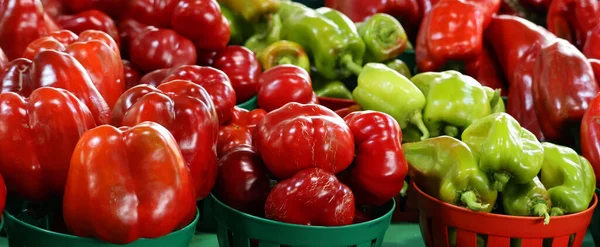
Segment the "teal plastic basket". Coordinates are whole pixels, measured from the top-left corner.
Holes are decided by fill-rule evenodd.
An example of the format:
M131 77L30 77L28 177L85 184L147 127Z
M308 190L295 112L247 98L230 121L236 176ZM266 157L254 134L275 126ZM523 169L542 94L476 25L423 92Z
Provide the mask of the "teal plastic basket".
M589 229L591 233L593 239L596 244L596 246L600 246L600 207L596 207L594 211ZM600 189L596 188L596 193L600 198Z
M413 74L414 76L417 72L416 60L415 51L412 49L406 49L401 55L396 58L399 59L403 61L408 67Z
M211 196L209 196L202 200L197 202L198 208L201 213L200 218L196 227L197 230L201 232L214 233L216 229L217 224L212 210L213 208L212 203L213 205L213 200Z
M381 247L386 232L389 227L395 206L394 200L377 209L374 213L382 216L367 222L345 226L335 227L309 226L283 223L250 215L234 209L224 204L213 196L215 218L217 222L217 235L220 247L273 247L277 246L302 247L316 247L331 246L340 247L345 246L368 247Z
M243 103L237 105L238 107L251 111L258 108L257 96L254 96L254 97L247 101Z

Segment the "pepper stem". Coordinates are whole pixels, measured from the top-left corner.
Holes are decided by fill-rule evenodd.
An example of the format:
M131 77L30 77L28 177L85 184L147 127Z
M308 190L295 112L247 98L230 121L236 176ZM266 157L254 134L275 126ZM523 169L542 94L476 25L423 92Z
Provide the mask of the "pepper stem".
M402 188L399 194L400 194L401 197L406 197L407 195L408 187L409 185L407 181L404 181L403 187Z
M497 191L502 192L506 185L510 179L510 176L506 173L495 173L493 174L494 180L494 186Z
M485 209L490 205L486 204L481 204L480 202L476 202L478 201L477 196L474 191L466 191L461 194L460 201L461 199L462 203L466 205L466 207L474 211L481 211Z
M501 89L497 89L493 91L495 92L494 93L492 99L490 101L490 105L493 110L501 99Z
M539 216L543 216L544 218L544 225L548 225L550 222L550 216L548 212L548 207L546 203L539 203L535 205L534 205L532 209L533 210L533 214Z
M556 207L552 207L550 211L550 215L553 216L560 216L564 215L564 211L560 208Z
M457 137L459 133L459 131L457 127L455 126L447 125L444 127L444 131L445 135L447 135L453 137Z
M428 139L430 135L429 131L425 125L422 118L422 115L419 109L411 116L410 121L410 123L416 126L422 133L422 135L420 139L423 140Z
M358 76L362 71L362 66L354 62L354 61L351 54L347 54L342 57L341 62L345 67L346 68L353 73Z

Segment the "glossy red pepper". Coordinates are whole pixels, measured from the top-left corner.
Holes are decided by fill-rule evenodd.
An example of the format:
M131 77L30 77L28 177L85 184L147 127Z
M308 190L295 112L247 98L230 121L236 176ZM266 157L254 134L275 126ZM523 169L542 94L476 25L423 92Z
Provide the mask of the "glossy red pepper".
M41 0L44 10L50 17L55 18L59 16L59 15L63 15L66 11L66 7L64 2L68 2L70 1L56 0Z
M173 69L159 69L146 74L142 77L136 85L145 84L152 85L150 86L158 87L163 80L169 76L172 70Z
M77 144L69 170L69 174L63 200L63 212L65 221L70 231L77 236L92 237L111 243L124 244L132 242L140 238L155 238L163 236L187 225L193 220L195 213L195 199L191 176L175 140L165 128L155 123L145 122L130 128L126 127L118 129L107 125L98 127L85 133Z
M178 34L174 31L169 29L160 29L152 27L148 27L137 36L132 42L130 49L130 55L131 61L143 71L149 72L158 69L167 68L171 68L183 65L192 65L196 63L197 56L194 44L188 39Z
M64 15L57 18L58 23L65 29L72 31L77 34L79 34L87 30L95 30L102 31L110 35L119 46L120 42L119 32L113 20L109 16L104 13L97 10L89 10L87 11L81 12L74 15Z
M131 44L136 37L143 31L148 27L148 26L130 18L125 18L118 23L118 28L120 36L121 44L121 53L123 57L129 57Z
M325 170L317 168L312 168L298 172L292 177L280 182L272 189L267 198L265 205L265 214L267 218L283 222L295 224L323 226L339 226L352 224L355 216L355 200L352 191L345 185L338 180L335 175Z
M491 47L485 42L481 54L475 63L470 64L466 68L466 73L474 78L484 86L487 86L494 89L501 89L501 96L507 96L508 94L507 83L503 74L502 69Z
M28 97L31 93L33 89L33 83L31 82L30 73L29 71L31 67L32 61L24 58L20 58L14 60L10 62L2 73L0 73L1 92L13 92L18 94L22 96Z
M230 25L227 19L221 13L220 5L214 0L179 0L177 5L174 9L171 25L174 31L194 41L197 49L206 50L218 50L226 47L230 38Z
M219 159L219 167L217 181L215 188L215 193L219 200L231 207L246 213L249 213L256 216L263 216L264 212L265 202L271 188L268 172L260 156L250 146L238 146L227 153L226 155Z
M257 125L264 117L267 113L262 109L257 109L250 111L236 106L233 111L232 119L229 121L227 125L221 125L219 131L219 135L217 149L218 157L222 157L230 151L239 146L247 146L254 148L252 141L254 131Z
M70 0L62 2L69 7L72 13L79 13L84 11L91 10L95 9L103 12L118 20L125 14L129 7L131 1L113 0Z
M130 62L127 60L122 60L125 83L126 90L136 85L138 85L141 79L142 75L140 71ZM160 81L162 81L163 77ZM152 86L156 86L158 85L154 85Z
M597 120L600 119L600 97L596 96L591 102L587 110L584 115L581 125L580 135L581 147L581 151L583 156L591 163L594 168L597 184L598 185L600 181L600 122ZM597 60L592 63L600 67L600 61Z
M0 124L5 127L0 128L0 152L12 154L0 156L0 171L3 175L9 191L25 199L37 202L44 202L61 196L64 190L71 158L76 144L79 139L87 130L96 127L95 122L90 110L72 94L63 89L45 87L34 90L28 99L14 93L10 92L0 94L0 105L2 109L0 113Z
M591 32L600 22L600 10L597 0L552 0L551 4L549 8L546 21L548 30L555 34L560 38L566 39L571 42L580 49L584 47L585 42Z
M201 50L197 49L197 65L204 66L210 66L214 63L216 56L218 52L217 51L205 50Z
M260 77L258 84L258 104L260 107L268 112L277 109L290 102L295 102L305 104L314 103L318 103L318 100L312 88L312 82L308 72L300 67L293 65L278 65L264 72Z
M147 25L155 26L159 28L166 28L170 27L174 11L177 5L180 0L130 0L130 4L129 11L127 16Z
M219 125L214 105L205 89L200 86L189 81L179 80L173 80L162 84L156 88L146 85L139 85L128 90L121 96L113 112L113 126L133 126L145 121L150 121L158 123L167 128L173 135L179 144L183 156L190 170L193 179L192 183L195 190L197 199L201 199L207 196L213 188L216 179L217 167L217 142Z
M593 29L592 29L586 41L582 51L583 51L584 55L589 58L600 59L600 49L597 48L600 47L600 25L598 25Z
M600 61L599 59L595 59L589 58L588 61L592 67L592 69L594 72L595 78L600 78Z
M8 66L9 62L9 61L2 49L0 47L0 73Z
M584 56L577 48L566 41L558 38L557 41L543 48L537 58L533 79L533 92L535 109L544 134L549 141L563 142L573 135L568 132L569 128L576 127L580 124L584 114L593 98L600 92L600 88L597 83L591 65Z
M360 111L351 113L344 118L345 122L349 127L353 134L356 147L356 156L354 161L354 165L351 169L351 181L350 186L352 189L358 205L381 205L389 201L395 196L399 194L404 184L404 180L408 171L408 166L402 150L402 133L398 124L392 117L384 113L372 111Z
M344 170L354 161L354 141L352 133L341 117L334 112L322 106L311 104L307 105L291 102L278 109L268 113L256 128L253 139L254 144L261 155L268 169L278 179L285 179L291 177L298 172L308 168L315 167L324 169L335 174Z
M194 66L181 66L170 71L170 75L162 81L164 82L162 83L178 79L191 81L205 88L211 97L215 105L220 124L229 121L232 117L233 108L235 107L236 94L227 75L221 71L210 67Z
M258 81L262 71L261 65L253 52L245 47L239 46L228 46L217 53L214 59L213 67L222 71L228 76L231 82L232 86L236 93L236 103L240 104L245 102L256 95L258 90Z
M38 0L5 0L0 3L0 46L10 60L12 60L20 57L29 43L45 35L58 29L56 25L44 11L40 1Z

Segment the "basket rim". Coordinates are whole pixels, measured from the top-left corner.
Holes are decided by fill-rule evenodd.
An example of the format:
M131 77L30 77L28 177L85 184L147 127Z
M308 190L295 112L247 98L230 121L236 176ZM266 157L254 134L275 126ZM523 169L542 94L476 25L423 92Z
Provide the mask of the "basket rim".
M95 238L83 237L76 236L74 235L57 232L52 231L45 229L39 227L28 223L17 218L7 211L5 210L3 214L7 216L7 218L16 223L43 233L60 237L67 239L82 241L94 241L105 242ZM131 243L134 243L140 241L150 241L162 238L170 237L174 235L179 234L183 232L188 231L193 228L195 233L195 227L199 219L200 215L199 209L196 206L196 212L194 220L184 227L161 237L157 238L140 238ZM4 224L4 220L2 220L2 224ZM107 244L113 244L107 242Z
M232 208L219 200L212 192L211 195L212 199L222 207L232 212L254 220L275 225L277 226L300 229L323 230L343 230L362 227L375 224L390 219L395 210L396 204L394 197L391 200L384 204L384 206L391 204L391 206L387 213L381 216L376 218L369 221L353 224L341 226L322 226L306 225L294 224L282 222L277 221L266 218L260 217L245 213L236 209Z
M411 185L415 188L418 193L424 196L428 199L445 206L453 209L462 211L468 213L499 219L513 220L520 219L537 219L540 217L532 216L518 216L499 214L490 213L484 212L479 212L473 211L463 207L461 207L444 202L434 197L429 195L421 190L414 181L411 181ZM594 211L597 206L598 202L598 197L595 192L592 199L591 204L586 210L579 212L571 214L559 216L552 216L552 219L564 219L580 217L581 215L590 213L590 211Z

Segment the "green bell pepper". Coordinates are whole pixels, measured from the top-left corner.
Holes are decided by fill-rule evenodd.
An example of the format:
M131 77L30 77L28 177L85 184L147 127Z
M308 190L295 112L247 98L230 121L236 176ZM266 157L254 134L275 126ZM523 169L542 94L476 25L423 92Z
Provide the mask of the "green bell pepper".
M341 81L323 82L318 80L313 82L312 86L317 96L322 97L336 98L343 99L353 99L352 94L348 88Z
M311 59L318 72L327 80L337 80L346 78L353 74L357 74L361 71L362 60L365 50L365 44L360 38L355 27L349 19L338 11L327 8L321 8L317 11L298 3L288 2L282 2L278 12L277 12L281 19L283 27L280 33L280 38L298 43L303 47Z
M411 81L422 91L426 98L427 102L423 114L425 124L429 130L431 138L442 135L448 135L454 137L459 137L462 130L471 125L473 121L493 113L493 109L497 109L500 102L500 93L488 87L483 86L473 78L456 71L446 71L442 72L427 72L418 74L411 78Z
M272 44L280 40L281 40L282 21L279 15L276 14L269 16L267 21L256 24L255 30L258 31L248 39L244 44L245 47L256 53L258 58L262 53L262 51Z
M408 40L406 32L398 20L394 17L384 13L378 13L361 23L356 24L358 32L364 42L366 47L366 51L363 59L365 63L372 62L383 62L398 57L406 49Z
M246 40L252 35L252 27L241 15L237 14L232 11L227 7L221 3L219 3L221 8L222 15L229 21L230 25L230 29L231 31L229 44L234 45L243 45Z
M443 136L412 143L407 143L402 145L406 159L409 165L409 173L411 177L421 189L428 194L444 202L460 206L464 206L472 210L477 211L490 212L494 207L498 193L492 186L486 174L478 168L477 161L468 146L459 140L448 136Z
M429 137L429 133L423 121L421 112L426 102L425 97L418 88L405 77L396 71L382 64L376 63L370 63L365 65L357 80L358 85L354 90L352 94L354 99L363 109L379 111L389 114L398 122L403 131L403 141L412 141L423 140ZM414 140L414 135L407 138L412 140L406 140L404 137L405 130L412 126L420 131L417 140Z
M509 180L518 184L525 184L531 182L533 178L537 176L543 164L544 150L541 144L537 139L536 136L526 129L521 127L517 120L508 114L502 112L492 114L474 121L470 126L466 128L462 134L462 139L471 149L478 160L480 169L489 174L494 181L494 188L501 192Z
M595 192L596 182L594 171L589 161L583 157L578 155L574 150L570 148L549 143L542 143L544 150L544 160L541 171L541 180L543 184L547 189L552 203L551 216L557 216L585 211L589 206Z
M412 76L411 70L405 62L399 59L394 59L394 60L386 62L385 64L390 68L398 72L403 75L407 78L411 78Z
M545 225L549 224L550 220L549 212L552 205L548 192L537 176L529 182L524 184L513 183L512 181L507 184L503 193L502 194L502 201L505 213L510 215L521 216L537 216L544 217L544 223Z
M246 20L250 22L255 22L268 15L277 11L280 1L276 0L218 0L219 3L224 5L230 8L234 12L239 14Z

